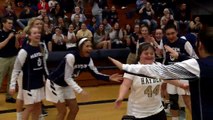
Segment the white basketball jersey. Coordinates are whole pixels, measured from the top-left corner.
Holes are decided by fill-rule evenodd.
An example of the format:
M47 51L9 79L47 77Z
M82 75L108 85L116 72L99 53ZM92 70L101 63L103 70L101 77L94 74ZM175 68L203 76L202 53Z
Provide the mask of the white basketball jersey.
M144 77L140 77L138 76L125 73L123 78L127 78L134 81L133 82L131 88L131 92L129 96L128 101L127 114L135 116L137 118L142 118L157 114L158 113L164 109L164 108L161 101L161 95L160 91L161 89L161 85L163 81L160 79L155 79Z

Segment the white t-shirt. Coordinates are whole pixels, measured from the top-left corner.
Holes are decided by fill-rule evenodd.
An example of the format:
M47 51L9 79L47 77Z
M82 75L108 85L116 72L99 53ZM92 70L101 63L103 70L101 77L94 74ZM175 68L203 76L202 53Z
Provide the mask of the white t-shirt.
M131 88L131 92L128 99L127 114L135 116L137 118L142 118L150 116L158 113L162 111L164 108L161 101L161 96L160 92L161 88L161 85L163 81L160 79L155 79L144 77L142 77L126 73L124 74L124 78L129 78L127 79L133 80Z

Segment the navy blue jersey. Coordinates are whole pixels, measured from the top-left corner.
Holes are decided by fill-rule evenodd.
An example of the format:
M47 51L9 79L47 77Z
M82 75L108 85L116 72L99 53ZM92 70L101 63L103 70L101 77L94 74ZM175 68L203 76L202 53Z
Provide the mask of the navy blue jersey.
M192 103L192 112L193 120L213 120L213 101L212 92L211 88L213 84L213 56L202 59L198 59L197 61L199 65L200 69L200 80L190 81L190 88Z
M46 75L44 67L43 58L43 54L42 54L39 46L37 47L32 46L28 44L22 49L25 50L27 54L26 59L24 63L22 68L23 72L23 89L28 90L33 89L37 89L43 87L44 85L43 77Z
M172 43L170 42L166 39L163 40L163 45L167 45L177 52L179 53L179 57L177 59L171 56L170 57L170 52L166 51L165 55L165 59L164 64L168 65L169 64L174 64L174 63L182 61L190 58L190 56L193 57L197 58L196 57L196 55L190 43L187 41L181 38L177 38L179 39L177 40L176 41Z
M73 50L71 53L68 53L55 70L49 75L48 79L53 82L60 86L64 86L72 85L73 81L73 78L78 77L81 72L85 71L89 71L96 79L101 80L109 80L109 76L104 74L99 73L97 69L94 65L93 61L91 57L82 57L80 56L78 51Z
M4 58L8 57L12 57L17 55L18 51L19 50L15 47L15 43L16 41L15 37L16 36L12 37L9 41L6 46L5 46L1 49L0 50L0 57L4 57ZM2 42L6 39L7 39L10 33L15 31L10 30L12 31L5 32L4 30L0 30L0 42Z
M18 78L20 72L23 71L23 80L22 85L24 90L38 89L44 86L44 76L47 76L48 73L46 73L46 67L44 63L44 58L42 53L41 52L40 46L32 46L28 44L26 44L19 52L15 62L14 68L13 68L11 80L10 87L11 88L15 89L16 82Z

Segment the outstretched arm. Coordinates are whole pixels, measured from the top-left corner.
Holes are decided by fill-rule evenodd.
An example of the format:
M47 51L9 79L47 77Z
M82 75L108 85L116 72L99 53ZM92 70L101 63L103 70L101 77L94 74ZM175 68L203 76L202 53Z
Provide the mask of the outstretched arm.
M188 83L184 83L179 80L164 80L164 82L169 83L178 87L185 89L189 89L189 84Z
M109 58L119 69L127 71L128 73L135 74L141 76L145 76L157 78L174 80L175 79L190 79L194 78L199 77L199 75L200 71L199 66L196 60L194 59L190 59L179 63L173 64L175 65L170 65L166 66L161 64L145 65L133 65L123 64L120 62L114 59L109 57Z
M121 71L122 69L122 65L124 64L119 61L110 57L107 58L112 61L114 65L115 64Z
M123 79L122 75L117 73L115 74L110 75L109 79L112 81L119 82L121 82Z

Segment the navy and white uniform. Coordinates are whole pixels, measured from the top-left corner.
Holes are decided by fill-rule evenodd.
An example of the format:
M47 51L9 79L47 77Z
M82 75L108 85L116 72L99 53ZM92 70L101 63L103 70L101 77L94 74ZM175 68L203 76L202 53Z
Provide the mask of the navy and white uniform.
M99 73L97 69L94 65L93 61L91 57L82 57L80 56L78 51L76 50L77 51L72 51L72 53L68 53L55 70L49 75L46 85L46 99L49 101L56 103L59 101L64 102L65 99L74 99L75 97L75 93L74 95L73 89L78 93L82 92L82 88L74 81L74 78L78 77L81 72L84 71L89 71L96 79L101 80L109 80L109 76L104 74ZM69 90L70 92L70 93L68 92ZM65 92L66 90L66 94Z
M32 104L38 102L40 102L45 97L44 92L44 77L47 76L46 70L44 69L47 69L45 65L44 64L43 55L39 46L32 46L28 44L22 48L19 52L15 62L11 80L10 87L14 89L20 72L23 71L23 83L22 81L23 97L22 95L25 104Z
M163 81L161 79L144 77L139 76L126 73L124 74L124 78L126 78L130 80L132 80L131 90L130 94L128 98L127 115L129 115L133 116L137 118L144 118L152 116L161 112L164 108L161 101L161 96L160 92L161 88L161 85ZM152 63L155 64L159 64L157 63Z
M192 116L193 120L213 120L213 109L212 111L213 105L213 97L210 95L212 94L211 90L213 83L213 56L209 56L209 57L204 58L196 60L197 59L190 59L182 62L176 63L173 65L167 65L169 66L161 65L123 65L122 68L123 70L140 75L144 76L144 75L157 78L166 79L190 79L189 83L190 85L191 100L192 106ZM200 79L195 79L198 78Z
M163 40L163 44L166 45L170 46L172 49L179 53L179 55L178 59L176 59L171 56L170 57L170 53L166 51L164 59L164 64L169 65L169 64L173 64L177 62L180 62L187 59L192 58L197 58L197 56L192 46L187 40L180 38L179 37L177 41L176 39L176 41L172 43L170 42L166 39ZM168 83L167 86L167 92L170 94L188 95L190 95L190 93L189 92L184 90L185 89L180 88ZM181 79L181 83L182 82L188 83L188 81L182 81Z

